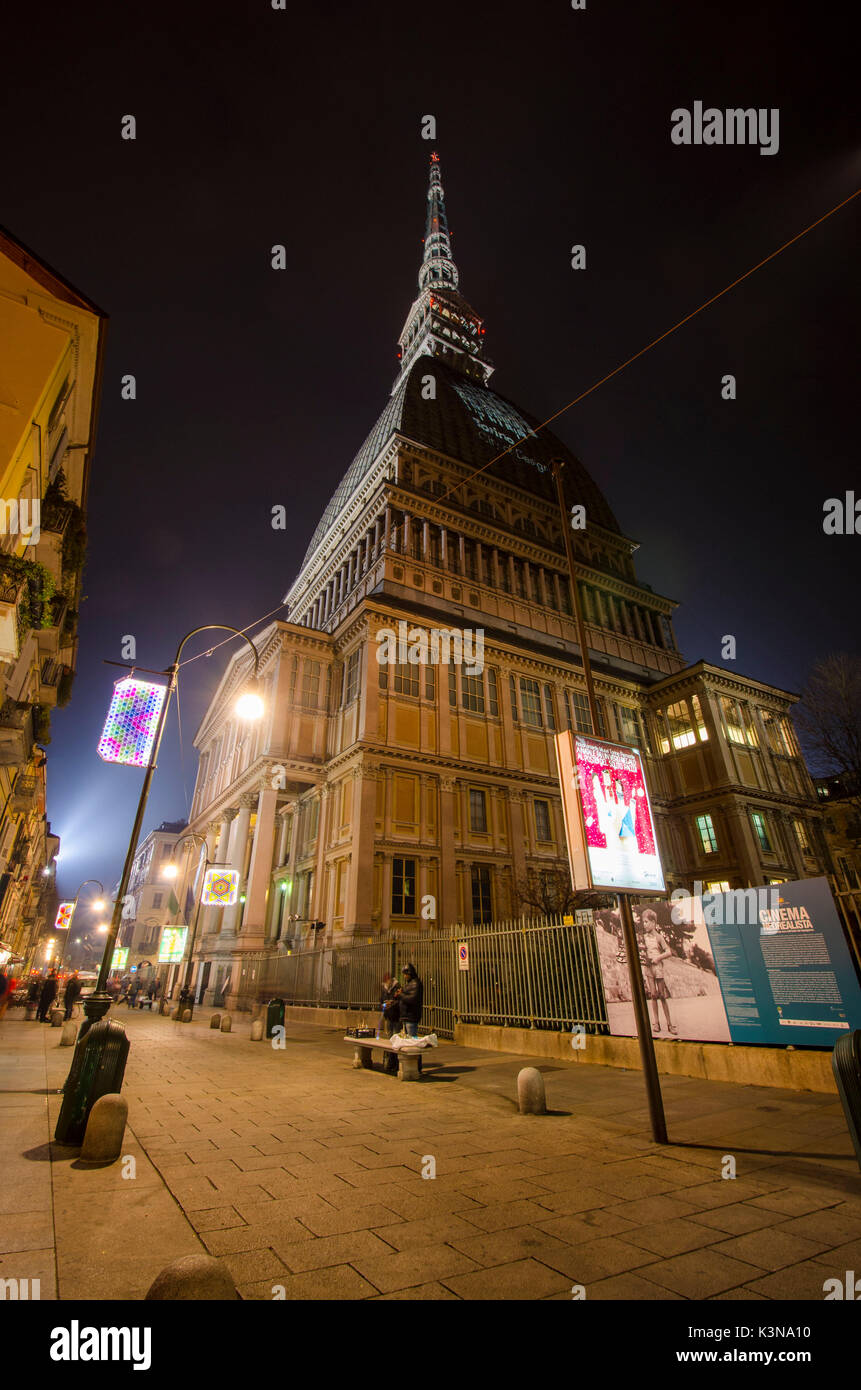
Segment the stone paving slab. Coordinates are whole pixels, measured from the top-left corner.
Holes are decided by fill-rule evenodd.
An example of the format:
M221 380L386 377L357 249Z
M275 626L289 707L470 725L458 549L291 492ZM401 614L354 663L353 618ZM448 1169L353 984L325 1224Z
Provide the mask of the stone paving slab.
M135 1159L136 1177L127 1182L117 1164L93 1171L76 1166L75 1152L50 1143L70 1051L57 1051L57 1030L34 1029L8 1013L0 1038L12 1061L0 1099L0 1163L4 1166L5 1238L20 1248L0 1253L0 1276L24 1277L23 1261L44 1280L42 1297L138 1298L174 1254L209 1251L229 1269L244 1299L367 1300L571 1300L573 1284L585 1286L587 1299L822 1299L824 1279L861 1266L861 1177L835 1097L673 1077L662 1078L671 1145L652 1143L640 1074L596 1067L546 1067L549 1116L519 1116L515 1101L516 1071L533 1060L443 1044L427 1058L422 1084L406 1088L381 1072L353 1071L338 1029L290 1023L287 1049L250 1043L248 1018L236 1014L230 1036L208 1030L208 1011L199 1011L190 1026L120 1011L132 1043L124 1090L131 1109L124 1151ZM736 1158L737 1178L720 1176L726 1154ZM435 1178L421 1176L428 1155L436 1162Z

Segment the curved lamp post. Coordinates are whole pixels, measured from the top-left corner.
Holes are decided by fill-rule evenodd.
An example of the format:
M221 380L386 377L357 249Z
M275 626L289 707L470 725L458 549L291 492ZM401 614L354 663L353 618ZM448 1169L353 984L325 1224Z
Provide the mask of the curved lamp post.
M104 1017L111 1005L111 999L105 988L122 914L122 909L130 878L142 823L172 695L176 687L181 654L186 642L202 631L224 630L242 638L251 649L254 659L251 687L247 688L237 703L237 714L246 719L259 718L263 711L263 703L258 690L259 655L254 644L246 634L231 626L222 624L207 624L193 629L180 640L173 663L164 673L168 678L167 690L158 719L149 762L146 771L107 937L96 989L84 1004L85 1019L81 1027L79 1040L85 1036L91 1025Z
M196 900L191 937L188 953L185 978L180 989L189 992L193 970L193 955L197 933L203 885L202 880L195 896ZM207 845L205 837L198 832L184 832L174 844L174 854L183 841L200 841L203 857L198 859L198 871L203 863L203 874L216 861L210 861L206 855ZM166 877L174 878L178 872L174 859L163 870ZM193 1001L189 996L185 1006L193 1016Z
M61 952L55 967L59 973L63 963L67 946L78 905L79 896L83 888L90 883L95 883L104 897L105 890L103 884L98 880L91 878L82 882L77 889L74 899L73 907ZM104 908L104 902L98 898L90 906Z

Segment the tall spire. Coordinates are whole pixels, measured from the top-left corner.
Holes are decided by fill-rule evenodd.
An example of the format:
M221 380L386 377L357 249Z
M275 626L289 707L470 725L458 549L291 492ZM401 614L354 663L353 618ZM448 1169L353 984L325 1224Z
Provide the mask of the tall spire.
M427 200L427 215L423 262L419 274L419 289L447 286L456 290L458 286L458 272L452 257L438 153L432 153L430 157L430 173Z
M418 277L419 293L411 308L399 340L401 373L392 390L397 390L407 372L419 356L427 355L439 358L452 368L475 380L486 383L494 368L483 359L485 330L481 319L459 292L459 274L452 255L438 153L433 152L430 157L426 228L423 258Z

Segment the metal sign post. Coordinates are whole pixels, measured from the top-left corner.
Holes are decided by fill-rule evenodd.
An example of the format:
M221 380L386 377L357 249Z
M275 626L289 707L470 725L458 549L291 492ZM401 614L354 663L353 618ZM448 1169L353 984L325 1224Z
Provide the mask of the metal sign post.
M637 1035L649 1106L653 1138L656 1143L667 1144L668 1139L658 1072L630 897L627 892L619 892L618 900L625 942ZM583 611L575 569L575 560L570 520L565 501L561 473L565 461L556 457L552 462L567 560L572 604L593 730L596 737L600 734L598 711L590 663Z

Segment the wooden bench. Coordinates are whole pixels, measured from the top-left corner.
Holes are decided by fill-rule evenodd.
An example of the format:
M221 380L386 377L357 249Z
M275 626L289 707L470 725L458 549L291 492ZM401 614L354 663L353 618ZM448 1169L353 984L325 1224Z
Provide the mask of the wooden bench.
M421 1055L427 1049L416 1047L402 1047L395 1049L388 1040L376 1038L361 1038L345 1037L344 1041L354 1046L353 1068L373 1069L372 1052L376 1050L389 1054L389 1060L393 1057L398 1058L398 1079L402 1081L418 1081L422 1078L419 1066ZM385 1070L391 1070L388 1064Z

